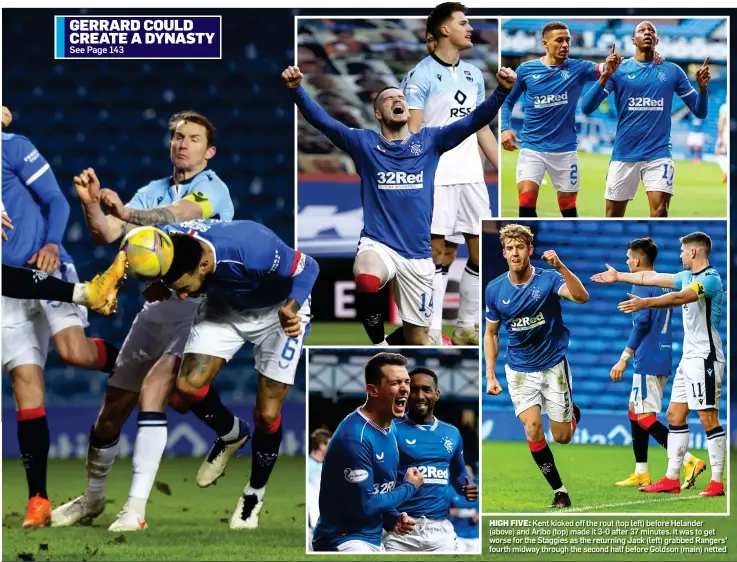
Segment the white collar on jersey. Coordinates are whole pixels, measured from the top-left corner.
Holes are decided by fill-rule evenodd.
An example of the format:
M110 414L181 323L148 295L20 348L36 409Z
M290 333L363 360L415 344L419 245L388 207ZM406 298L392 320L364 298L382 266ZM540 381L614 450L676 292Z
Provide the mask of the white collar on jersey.
M213 269L212 273L214 273L216 269L218 263L216 250L211 242L199 236L197 232L192 229L187 234L197 239L206 243L210 248L213 254Z
M363 406L361 406L356 409L356 411L359 415L366 420L366 422L379 431L385 434L390 433L391 429L391 423L388 429L383 428L368 418L363 412Z
M395 146L395 144L396 140L392 140L388 139L385 137L380 132L380 137L383 141L391 146ZM400 144L402 145L406 143L410 138L412 136L412 132L408 132L408 134L406 138L402 139L401 143Z
M439 421L437 417L433 416L434 421L430 427L426 426L429 424L419 424L415 422L407 415L405 415L405 418L408 423L416 427L421 430L426 431L434 431L438 427Z
M535 277L536 269L534 266L531 266L532 270L532 273L528 281L521 285L519 284L514 283L511 279L508 272L507 277L511 285L516 289L520 289L524 288L529 285L533 278Z

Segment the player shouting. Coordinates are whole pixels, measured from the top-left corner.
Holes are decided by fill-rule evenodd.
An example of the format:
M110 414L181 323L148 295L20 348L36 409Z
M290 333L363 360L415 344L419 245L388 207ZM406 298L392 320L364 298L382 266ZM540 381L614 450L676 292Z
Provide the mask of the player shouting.
M382 541L387 552L394 551L454 552L460 550L455 530L449 518L451 496L448 492L449 485L469 502L478 500L478 486L471 481L466 469L463 453L463 442L458 428L437 419L434 414L435 403L440 399L437 376L432 370L422 367L418 367L410 371L410 392L408 402L408 412L404 419L394 422L400 458L399 478L403 476L411 467L417 467L425 478L424 485L408 500L398 507L418 523L408 535L391 532Z
M607 264L607 271L593 276L592 281L603 283L621 282L679 290L661 296L642 298L630 294L631 299L619 304L619 311L632 313L645 309L664 309L682 306L684 334L683 353L673 382L671 399L667 414L669 425L667 444L668 467L665 477L651 485L639 489L644 492L681 493L682 486L680 480L680 471L689 441L688 415L690 411L696 410L706 433L711 469L711 481L699 496L724 496L723 475L726 441L725 432L719 421L719 407L725 362L719 330L724 295L720 275L708 262L713 241L704 232L695 232L681 238L681 259L685 270L675 274L664 274L651 271L636 273L620 273Z
M408 468L403 481L397 485L399 462L396 433L392 421L404 415L409 392L410 378L407 372L405 356L394 353L379 353L370 359L365 366L366 403L347 416L339 425L330 441L323 464L319 498L320 516L314 531L313 551L328 551L368 553L385 551L381 543L384 513L394 512L394 532L405 533L411 531L416 522L405 513L396 516L397 507L414 496L423 484L424 477L416 467Z
M289 67L281 74L296 104L307 120L353 158L360 177L364 216L364 224L354 265L358 313L372 342L377 345L385 342L379 290L391 279L397 279L395 296L400 317L403 321L404 343L425 345L433 312L433 277L435 269L432 259L431 232L435 175L440 155L457 146L470 135L490 123L514 83L515 75L511 70L502 68L497 76L500 85L488 99L466 117L443 127L428 127L415 134L408 129L409 109L403 91L390 87L379 92L374 102L374 117L380 124L380 134L371 130L351 129L329 116L300 85L304 76L298 67Z
M551 432L555 441L564 444L570 442L581 415L572 400L570 368L566 356L569 340L569 330L563 323L560 298L580 304L586 303L590 297L579 278L568 269L553 250L546 250L540 257L555 269L537 269L530 264L533 234L526 225L508 224L499 232L504 255L509 265L509 271L490 282L486 289L486 331L484 341L486 360L487 394L497 395L503 390L495 376L495 367L499 351L499 325L503 322L509 334L505 368L510 396L515 408L515 414L523 424L532 456L554 492L554 498L550 507L569 507L571 503L568 492L562 482L543 431L541 414L548 414Z
M673 95L677 94L696 117L703 119L707 116L708 102L707 85L710 79L708 56L696 73L698 92L693 88L686 74L678 65L669 62L655 63L655 50L658 43L657 29L650 21L643 21L636 26L633 33L635 56L623 62L615 70L608 64L598 81L584 94L583 111L587 114L593 113L600 104L610 93L614 92L618 121L616 135L606 181L606 217L623 217L628 203L635 195L641 180L647 193L651 217L666 217L673 192L675 172L671 146L671 112Z

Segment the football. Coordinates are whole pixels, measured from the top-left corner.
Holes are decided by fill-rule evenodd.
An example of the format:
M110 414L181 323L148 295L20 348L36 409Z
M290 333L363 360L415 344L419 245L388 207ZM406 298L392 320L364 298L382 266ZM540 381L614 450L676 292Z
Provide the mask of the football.
M131 230L124 238L119 249L126 251L128 264L128 274L135 279L149 281L157 278L166 274L173 260L173 245L169 236L161 230L152 226L143 226Z

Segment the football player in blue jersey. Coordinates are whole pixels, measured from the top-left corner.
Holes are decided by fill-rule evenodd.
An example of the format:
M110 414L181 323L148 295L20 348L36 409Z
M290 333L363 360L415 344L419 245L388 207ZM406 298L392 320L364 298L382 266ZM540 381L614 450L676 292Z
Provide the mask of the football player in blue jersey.
M456 552L459 546L453 524L449 521L450 498L448 488L452 488L471 502L478 500L478 486L471 481L466 469L463 453L463 440L457 428L437 419L434 414L435 406L440 397L437 374L429 368L417 367L410 371L410 391L406 416L394 423L400 458L399 477L403 476L409 467L417 467L424 478L424 485L415 495L397 508L418 522L413 531L407 534L388 533L382 541L387 552L395 551Z
M329 443L322 470L319 501L320 516L314 531L313 551L334 551L346 553L364 553L383 552L382 526L401 534L411 532L416 521L405 513L398 514L397 507L414 496L423 485L424 479L418 467L408 467L402 482L398 482L399 456L394 420L404 415L410 388L410 379L406 367L407 360L400 353L378 353L368 361L364 370L367 395L366 403L347 416L339 425Z
M253 343L255 366L258 378L255 412L256 429L253 439L252 472L230 521L230 529L253 529L257 527L267 482L277 460L282 437L281 406L294 380L311 315L309 296L320 269L312 258L289 247L265 226L251 221L224 222L203 219L169 227L174 248L174 259L163 280L183 300L191 296L207 295L190 329L176 383L178 397L191 408L196 407L224 442L237 436L238 420L223 404L211 383L221 368L247 342ZM212 452L198 475L198 484L203 478L213 482L226 467L215 462Z
M119 350L107 341L86 337L87 309L72 303L45 300L17 299L2 297L2 368L10 374L17 410L19 447L24 460L29 490L29 502L23 526L29 528L46 526L51 520L51 507L46 491L47 457L50 445L48 425L44 404L43 370L47 358L50 340L62 360L72 366L111 373ZM21 135L2 132L2 185L3 211L15 226L3 229L2 264L19 267L32 266L42 274L47 274L74 283L79 282L74 263L62 243L70 211L69 205L49 164L27 137ZM4 111L4 122L9 123L11 113Z
M433 313L433 279L435 268L432 258L431 228L435 174L441 154L452 149L493 119L515 80L515 73L503 67L497 75L499 85L491 96L465 117L442 127L428 127L415 134L408 129L409 109L404 93L393 86L380 91L374 101L374 116L380 125L380 133L370 130L349 128L331 117L310 97L301 85L303 75L298 67L290 66L281 74L296 104L306 119L352 157L361 180L361 191L364 213L364 226L359 243L353 271L357 288L357 309L369 337L375 345L386 344L379 291L391 279L396 278L395 293L399 314L403 321L403 330L396 332L397 340L389 343L426 344Z
M542 424L542 413L547 413L552 436L557 443L570 443L581 413L572 401L570 368L566 356L569 340L569 329L563 324L561 298L580 304L587 303L589 295L579 278L565 266L554 250L546 250L540 257L554 268L542 269L531 266L530 259L533 249L533 234L528 226L508 223L500 232L503 254L509 265L509 271L493 280L487 286L485 296L487 321L484 342L486 361L487 394L498 395L503 391L494 373L499 351L499 327L503 323L509 335L505 369L509 392L515 409L515 414L523 424L531 453L537 465L554 492L554 498L550 507L559 508L571 506L571 500L557 470L551 449L546 441Z
M642 298L629 293L630 299L619 304L617 309L628 314L645 309L667 309L682 305L684 334L683 353L672 386L671 398L667 413L669 428L667 440L668 469L665 476L657 482L639 489L644 493L680 493L681 489L688 487L688 482L681 484L680 473L689 442L688 413L696 410L706 434L711 470L711 481L699 495L703 497L721 496L725 494L722 480L726 446L726 434L718 419L725 362L719 327L722 320L724 295L720 275L708 260L713 245L711 238L703 232L693 232L681 238L681 258L684 270L676 274L667 274L650 271L635 273L621 273L607 264L607 271L592 276L593 281L601 283L623 282L678 290L658 296Z
M635 459L635 471L626 479L615 483L619 487L644 486L651 484L647 460L650 434L663 447L667 449L668 430L656 417L661 410L663 394L671 369L672 360L671 323L671 309L643 309L633 314L633 327L628 341L619 361L612 367L610 376L613 381L620 381L630 359L634 357L634 372L628 413L632 434L632 442ZM653 271L658 248L651 238L640 238L628 243L626 264L631 273ZM684 489L693 486L696 478L707 467L703 461L686 452L683 460L685 471ZM631 293L641 298L658 296L671 290L658 287L633 285Z
M138 531L146 528L145 515L146 504L167 442L166 408L192 320L200 301L172 299L170 291L160 283L150 283L144 291L147 302L135 318L118 357L113 374L108 381L101 410L91 431L87 459L87 488L84 494L53 511L52 522L53 526L66 526L96 518L105 508L104 488L118 451L120 430L135 407L139 405L138 434L133 453L134 472L129 500L111 526L112 531ZM172 115L168 124L170 137L169 156L173 169L170 176L155 180L138 190L125 206L115 191L102 187L94 169L86 169L74 178L75 189L82 205L89 231L97 243L113 242L138 225L162 225L191 219L216 217L228 220L233 219L233 207L228 188L208 166L215 153L215 126L203 115L189 110ZM224 441L219 438L205 462L206 467L224 466L230 456L249 439L250 431L247 423L239 421ZM210 470L205 477L198 476L198 485L209 485L218 474ZM196 405L191 409L205 424L209 423Z
M597 81L586 93L583 100L583 111L587 114L593 113L599 105L610 93L614 92L618 122L611 160L606 178L606 217L623 217L628 203L635 195L641 180L646 190L652 217L667 217L670 200L674 193L674 179L675 173L671 144L672 104L674 93L679 96L696 117L703 119L707 116L708 106L707 85L710 79L708 57L696 72L697 92L682 69L678 65L668 62L655 64L655 51L658 41L657 30L651 22L645 20L636 26L633 33L635 56L622 62L614 69L608 64Z

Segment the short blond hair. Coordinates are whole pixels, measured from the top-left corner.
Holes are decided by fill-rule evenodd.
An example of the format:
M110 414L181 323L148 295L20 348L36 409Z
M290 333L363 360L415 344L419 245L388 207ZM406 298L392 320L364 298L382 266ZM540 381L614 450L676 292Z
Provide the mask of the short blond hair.
M500 230L499 236L503 247L506 239L522 240L528 247L532 245L533 238L534 236L530 228L526 226L517 224L507 224Z

